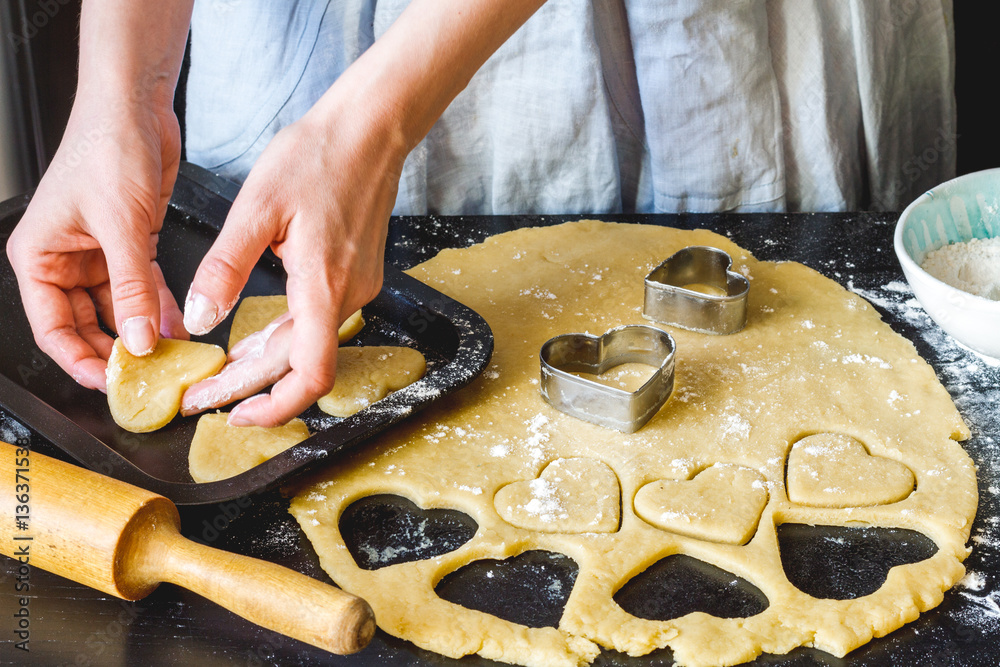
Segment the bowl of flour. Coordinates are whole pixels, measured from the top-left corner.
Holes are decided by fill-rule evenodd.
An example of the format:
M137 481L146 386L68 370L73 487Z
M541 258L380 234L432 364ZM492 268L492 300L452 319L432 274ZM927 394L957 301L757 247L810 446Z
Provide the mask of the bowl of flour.
M905 276L918 300L934 321L956 340L979 353L1000 359L1000 169L992 169L964 175L935 187L912 202L901 214L895 230L894 246Z

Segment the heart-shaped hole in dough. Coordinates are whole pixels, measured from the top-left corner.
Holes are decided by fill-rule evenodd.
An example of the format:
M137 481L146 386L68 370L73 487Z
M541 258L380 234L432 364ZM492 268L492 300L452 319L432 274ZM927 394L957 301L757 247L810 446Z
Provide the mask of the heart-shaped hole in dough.
M847 435L834 433L820 433L802 438L792 446L787 463L787 489L789 500L796 504L815 507L838 508L872 506L900 502L913 492L915 480L912 471L903 464L884 457L872 456L861 442Z
M859 598L877 591L884 583L891 567L922 561L938 552L935 543L925 535L911 530L879 527L813 526L801 524L783 524L776 527L782 566L787 578L800 591L817 598L842 600Z
M700 611L720 618L747 618L763 612L769 605L768 599L757 587L745 580L715 566L682 554L676 554L660 560L627 582L613 597L616 603L633 616L650 620L666 621Z
M546 533L611 533L619 529L621 503L619 482L615 473L608 465L595 459L578 457L559 459L550 462L537 479L514 482L500 489L494 499L495 509L505 521L519 528Z
M634 500L635 512L644 520L660 529L707 541L730 544L744 544L752 538L769 497L765 480L757 471L733 464L716 464L704 470L690 480L658 480L645 485L637 493Z
M395 564L429 559L453 551L472 539L478 529L478 525L473 518L460 511L447 509L422 509L404 497L388 494L378 494L357 500L344 511L339 522L339 529L348 549L358 566L367 570L375 570Z
M538 550L526 552L505 560L486 559L475 561L445 576L434 590L443 599L470 609L481 611L511 622L535 628L558 627L566 603L574 585L579 568L572 559L562 554Z

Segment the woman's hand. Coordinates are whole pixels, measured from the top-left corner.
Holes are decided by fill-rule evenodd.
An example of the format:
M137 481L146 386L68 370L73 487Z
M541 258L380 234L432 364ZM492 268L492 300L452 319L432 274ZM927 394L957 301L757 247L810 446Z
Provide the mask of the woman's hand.
M106 362L112 346L111 338L100 329L99 320L122 336L126 348L136 356L151 352L159 335L186 337L178 308L155 261L157 239L176 176L180 153L180 134L171 105L190 20L192 0L165 0L153 4L126 0L84 0L81 13L79 74L76 98L64 136L21 221L8 240L7 253L16 274L24 308L38 346L83 386L106 390Z
M156 243L179 164L180 140L177 120L170 107L158 112L153 104L109 104L83 95L76 100L64 138L23 217L7 242L7 253L18 280L22 301L38 347L82 385L103 391L106 387L105 371L113 340L99 327L99 319L122 336L127 349L138 356L151 352L158 336L186 337L177 304L166 287L156 259Z
M185 305L185 325L192 334L206 333L223 319L235 303L253 265L268 244L281 257L288 275L289 318L257 337L256 347L234 350L230 363L219 375L189 388L181 403L186 415L258 392L279 377L270 394L253 396L230 412L230 424L272 426L292 419L332 387L336 369L337 334L340 323L379 292L388 218L393 207L403 161L486 59L542 4L543 0L414 0L384 35L347 69L304 118L281 131L258 159L233 207L221 235L200 266Z
M383 130L373 117L358 112L362 105L353 104L355 91L332 91L301 120L283 129L270 143L252 169L231 210L222 231L197 271L185 304L184 323L190 333L203 335L228 315L258 258L268 245L281 258L288 277L286 288L290 312L275 326L246 340L230 357L231 363L217 376L189 388L182 401L182 412L189 414L251 395L276 381L271 392L246 400L232 411L228 420L234 425L278 425L296 416L334 386L338 330L343 321L377 295L382 284L383 260L388 221L395 199L406 146L398 132Z

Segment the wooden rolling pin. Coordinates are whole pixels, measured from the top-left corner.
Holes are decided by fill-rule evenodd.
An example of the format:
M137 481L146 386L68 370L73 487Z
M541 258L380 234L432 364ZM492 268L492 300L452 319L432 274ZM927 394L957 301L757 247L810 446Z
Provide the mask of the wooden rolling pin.
M367 602L340 589L272 563L207 547L184 538L179 532L180 520L176 507L168 498L34 452L25 460L25 451L0 441L0 553L16 558L26 550L29 564L124 599L137 600L151 593L160 582L169 582L192 591L257 624L334 653L347 655L365 647L375 631L374 615ZM18 527L16 517L27 509L26 530Z

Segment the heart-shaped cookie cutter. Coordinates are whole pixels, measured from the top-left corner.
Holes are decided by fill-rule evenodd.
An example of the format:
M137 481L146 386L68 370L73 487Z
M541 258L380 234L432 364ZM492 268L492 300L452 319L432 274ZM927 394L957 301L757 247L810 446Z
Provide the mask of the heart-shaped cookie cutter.
M648 325L628 325L609 330L601 336L580 333L560 335L550 339L543 345L540 352L542 396L550 405L576 418L627 433L635 432L649 421L670 396L674 385L675 343L669 333ZM612 367L631 362L642 363L656 368L651 377L634 393L603 384L573 374L582 372L600 375Z
M677 252L651 271L646 277L643 316L654 321L698 332L723 335L739 332L746 323L749 283L745 277L730 270L732 259L725 251L707 246L689 246ZM699 288L720 292L716 294L702 292Z

